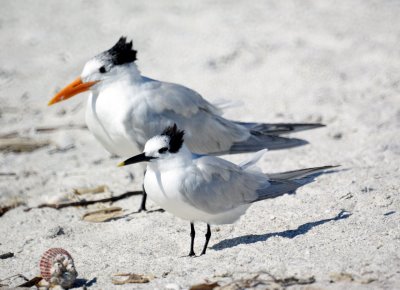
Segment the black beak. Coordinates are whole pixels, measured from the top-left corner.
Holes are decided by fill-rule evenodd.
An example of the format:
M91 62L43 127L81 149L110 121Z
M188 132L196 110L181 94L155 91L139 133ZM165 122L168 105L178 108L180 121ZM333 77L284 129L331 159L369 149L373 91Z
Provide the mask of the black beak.
M145 153L144 153L137 155L130 158L118 164L119 167L122 166L133 164L141 162L146 162L151 161L149 160L156 158L154 157L149 157L145 156Z

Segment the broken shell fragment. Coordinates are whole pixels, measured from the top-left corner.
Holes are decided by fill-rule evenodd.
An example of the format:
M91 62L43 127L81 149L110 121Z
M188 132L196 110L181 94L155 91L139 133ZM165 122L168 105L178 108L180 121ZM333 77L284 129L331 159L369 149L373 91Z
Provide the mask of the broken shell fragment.
M72 257L67 251L61 248L51 248L44 253L41 258L40 263L40 269L42 277L53 286L59 285L63 288L67 289L72 287L76 279L77 275Z

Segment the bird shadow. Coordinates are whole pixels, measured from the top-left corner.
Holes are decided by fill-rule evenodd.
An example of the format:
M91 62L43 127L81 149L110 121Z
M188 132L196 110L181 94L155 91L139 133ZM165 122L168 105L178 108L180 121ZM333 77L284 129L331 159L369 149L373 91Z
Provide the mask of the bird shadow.
M218 251L221 250L234 247L243 244L251 244L262 241L265 241L272 237L280 237L292 239L298 236L303 235L310 231L313 228L329 222L341 220L346 219L351 216L351 213L342 210L338 215L332 218L325 219L313 222L306 223L300 226L294 230L288 230L280 232L276 232L259 235L247 235L239 237L224 240L212 246L211 249Z

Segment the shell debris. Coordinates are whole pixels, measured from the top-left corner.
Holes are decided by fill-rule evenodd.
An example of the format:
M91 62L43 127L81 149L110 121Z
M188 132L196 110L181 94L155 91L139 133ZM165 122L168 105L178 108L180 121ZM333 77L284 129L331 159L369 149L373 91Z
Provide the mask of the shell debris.
M45 280L52 286L56 286L58 285L65 289L71 288L76 280L77 274L72 257L67 251L61 248L51 248L44 253L41 258L40 263L40 271L43 278Z

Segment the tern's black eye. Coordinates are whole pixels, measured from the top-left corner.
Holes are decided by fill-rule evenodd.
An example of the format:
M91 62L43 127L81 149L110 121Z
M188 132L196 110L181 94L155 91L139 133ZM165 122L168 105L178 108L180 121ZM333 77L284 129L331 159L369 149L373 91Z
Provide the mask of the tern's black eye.
M164 147L160 149L157 151L161 154L167 151L169 149L166 147Z
M105 73L106 71L106 70L105 66L103 66L99 68L99 72L101 73Z

